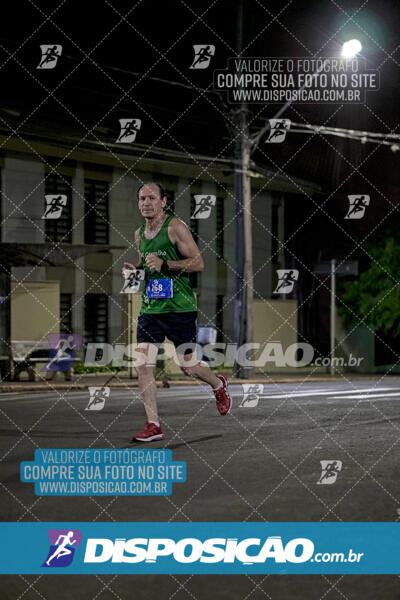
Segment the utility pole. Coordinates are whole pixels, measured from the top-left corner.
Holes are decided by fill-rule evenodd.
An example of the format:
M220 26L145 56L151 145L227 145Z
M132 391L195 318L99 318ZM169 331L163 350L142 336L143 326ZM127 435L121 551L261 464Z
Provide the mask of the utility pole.
M331 258L331 279L330 294L331 298L330 307L330 358L331 362L330 367L330 374L333 375L335 374L334 360L335 352L335 344L336 322L336 309L335 305L336 287L336 260Z
M251 342L253 338L252 324L253 302L253 271L252 248L251 197L251 188L249 172L250 160L250 142L248 128L248 112L246 103L242 103L234 115L235 126L234 130L235 142L235 171L234 184L236 231L236 289L234 323L234 333L235 343L240 346L247 342ZM237 23L237 38L236 42L237 56L241 56L243 45L243 0L239 0L238 4ZM251 367L244 367L235 363L234 374L238 377L248 379L251 375Z

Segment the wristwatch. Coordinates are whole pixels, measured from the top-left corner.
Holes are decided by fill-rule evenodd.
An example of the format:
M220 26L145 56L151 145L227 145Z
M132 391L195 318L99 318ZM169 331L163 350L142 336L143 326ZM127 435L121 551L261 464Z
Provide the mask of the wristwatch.
M160 271L161 272L165 274L169 274L169 270L167 261L164 259L161 266Z

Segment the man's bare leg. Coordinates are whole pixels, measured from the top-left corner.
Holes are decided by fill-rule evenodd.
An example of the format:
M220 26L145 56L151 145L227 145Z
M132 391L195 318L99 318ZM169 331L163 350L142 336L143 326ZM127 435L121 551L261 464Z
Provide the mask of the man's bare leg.
M232 405L232 400L229 394L227 386L227 378L222 374L217 377L208 365L208 364L203 361L198 361L192 353L185 356L178 355L178 359L180 363L181 370L187 375L199 379L212 387L216 400L217 409L221 416L225 416L230 412Z
M193 358L193 353L185 355L178 355L178 360L182 370L186 375L194 377L199 379L204 382L209 384L213 389L217 389L221 385L221 381L205 361L199 361L192 366L185 366L185 363L191 363Z
M146 363L137 366L140 393L146 414L148 422L152 422L159 423L157 404L156 395L157 397L157 388L154 374L155 362L157 354L157 348L154 344L146 343L140 343L138 346L137 351L146 355Z

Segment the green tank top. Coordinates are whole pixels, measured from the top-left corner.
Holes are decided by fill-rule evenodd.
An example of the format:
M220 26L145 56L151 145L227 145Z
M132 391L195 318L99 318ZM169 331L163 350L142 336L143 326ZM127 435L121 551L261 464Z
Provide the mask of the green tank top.
M197 310L197 301L189 279L188 273L177 273L166 274L159 272L150 270L145 263L146 256L149 254L154 254L165 260L180 260L184 258L180 253L176 245L171 242L168 235L168 226L170 222L175 216L169 215L166 219L157 235L151 239L145 238L144 234L145 224L141 226L139 234L139 248L142 258L145 275L145 286L142 295L142 305L140 314L154 314L176 312L191 312ZM150 279L165 279L168 278L172 279L173 291L173 298L148 298L146 292L147 284Z

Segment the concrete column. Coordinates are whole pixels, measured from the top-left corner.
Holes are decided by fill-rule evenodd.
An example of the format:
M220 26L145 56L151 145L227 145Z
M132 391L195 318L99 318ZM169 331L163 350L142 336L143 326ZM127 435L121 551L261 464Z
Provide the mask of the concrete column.
M110 245L120 246L124 249L111 251L113 265L111 279L111 294L109 302L109 337L110 343L128 343L128 322L127 315L128 311L127 298L120 294L122 286L121 268L124 261L134 263L138 260L134 245L134 232L143 222L137 206L136 191L141 181L146 181L149 177L143 172L125 176L123 169L114 169L111 185L109 214L110 220Z
M10 294L11 290L11 279L8 273L0 271L0 380L7 381L11 379L11 369L12 365L11 356L11 341L10 337L11 325L11 316L10 312L11 302L11 298Z
M43 214L45 205L44 194L44 167L42 163L29 159L6 156L2 176L3 205L2 209L3 221L3 242L12 242L39 243L44 242L44 222L41 218Z
M271 295L271 264L270 260L271 254L271 243L272 225L271 218L272 214L271 209L272 203L272 199L267 192L262 192L256 196L252 202L253 228L253 250L254 288L255 292L254 296L254 300L260 299L260 296L268 299Z
M44 222L41 218L45 209L44 190L44 165L30 158L6 156L2 173L2 192L3 204L2 208L3 222L2 238L4 242L39 243L44 242ZM18 280L45 280L45 267L19 267L12 269L13 277Z
M227 191L224 209L225 218L224 241L224 257L227 264L226 275L226 293L224 299L225 306L224 311L224 331L227 342L233 342L234 332L234 310L235 304L234 299L236 283L236 277L235 272L236 268L235 259L235 245L236 241L235 218L235 204L233 187L229 186Z
M84 244L84 171L82 163L77 163L75 174L72 180L73 191L72 192L72 219L74 228L72 234L72 239L74 244ZM85 284L85 257L75 260L74 275L74 284L72 298L72 326L74 332L79 333L83 336L84 330L84 306ZM62 283L61 284L61 291L64 291Z
M190 213L191 193L190 184L189 180L183 178L179 178L178 182L177 189L175 196L175 215L180 218L190 227Z
M198 241L205 263L205 270L201 275L200 283L201 281L199 305L198 323L211 326L215 325L216 299L217 287L216 266L217 262L216 249L216 207L212 207L210 216L205 219L199 219L198 224L199 239ZM215 183L211 182L202 182L201 193L217 195L217 188Z

